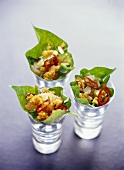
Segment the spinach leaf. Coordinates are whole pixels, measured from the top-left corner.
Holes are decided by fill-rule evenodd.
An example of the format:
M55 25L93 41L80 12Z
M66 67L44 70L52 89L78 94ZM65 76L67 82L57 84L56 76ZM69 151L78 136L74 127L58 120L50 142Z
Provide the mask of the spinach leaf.
M39 42L42 42L42 44L47 44L48 46L48 44L54 49L57 47L62 45L63 43L66 48L68 47L68 44L63 40L59 37L51 32L43 29L38 28L34 26L34 29L37 36Z
M48 118L43 121L42 122L42 123L49 124L53 123L61 117L67 113L69 113L63 110L59 110L57 111L56 111L49 116Z
M96 76L97 77L101 78L102 79L114 72L116 68L112 69L111 69L104 67L96 67L92 68L91 70L89 70L91 74Z
M84 76L82 77L90 75L95 75L97 77L102 79L106 77L107 76L108 76L115 71L116 68L112 69L110 69L106 67L95 67L89 70L85 68L84 68L80 71L80 75Z
M76 81L72 81L74 82L70 82L71 87L72 86L75 86L76 85Z
M114 94L114 89L113 88L109 88L109 89L111 93L111 98Z
M79 97L80 89L80 87L78 86L71 86L73 92L75 97Z
M85 76L83 75L75 75L75 79L78 78L83 78Z
M87 70L89 69L84 68L80 71L80 75L84 77L89 71Z
M70 98L66 101L65 99L64 105L68 107L69 109L71 106L71 99Z
M87 98L79 98L80 88L79 86L71 86L72 90L77 101L78 101L82 104L89 105L89 102Z
M76 116L77 116L77 114L73 112L70 112L70 110L67 111L63 110L55 110L48 118L43 121L39 121L37 118L37 114L35 110L31 111L28 112L25 108L25 106L27 103L27 101L25 97L28 93L39 94L39 90L37 86L33 87L29 86L11 86L15 91L19 100L21 106L24 111L31 115L34 120L47 124L53 123L54 122L59 119L59 118L65 114L72 114ZM63 88L61 87L54 87L49 89L51 91L55 91L55 92L58 96L62 97L64 101L64 105L68 107L68 109L70 108L71 104L71 100L69 99L65 96L64 96L63 92Z
M80 103L85 105L89 105L89 102L87 98L76 98L79 103L80 101Z
M109 82L110 76L109 74L108 76L106 76L104 80L102 81L107 84L108 80Z
M60 97L64 100L68 99L67 98L67 97L63 95L63 88L58 86L58 87L49 88L50 91L53 91Z
M76 113L63 110L56 110L58 111L54 111L48 118L43 121L42 122L42 123L49 124L53 123L61 117L66 114L71 114L75 116L77 116L77 114Z
M37 29L34 25L34 29L39 42L38 43L36 46L31 49L27 51L25 55L28 61L31 71L32 71L31 66L42 54L43 51L46 50L48 45L50 45L53 50L55 50L60 46L64 45L64 52L65 50L64 54L57 56L57 57L62 59L62 61L58 75L59 75L58 79L64 78L68 73L74 69L74 61L71 54L67 51L68 45L66 42L51 32L49 31L38 28ZM69 65L67 65L66 61L68 60L69 61ZM34 71L33 73L35 74Z
M17 95L21 106L24 111L28 111L26 110L25 109L25 105L27 104L26 95L29 93L38 94L38 86L30 87L32 86L11 86L15 91Z

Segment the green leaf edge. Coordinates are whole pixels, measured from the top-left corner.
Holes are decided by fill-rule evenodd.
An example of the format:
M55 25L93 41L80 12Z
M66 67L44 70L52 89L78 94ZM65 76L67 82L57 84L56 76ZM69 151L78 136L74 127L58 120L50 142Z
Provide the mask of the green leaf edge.
M23 110L32 116L33 119L37 121L45 124L49 124L53 123L65 114L71 114L77 116L77 114L73 112L69 111L71 110L65 111L66 110L61 110L53 111L55 112L48 117L48 118L43 121L39 121L36 117L36 113L35 111L33 112L34 111L27 112L29 111L25 110L24 106L26 105L27 101L25 97L27 93L39 94L38 86L33 86L35 87L29 86L13 86L12 84L11 88L14 89L16 93L20 104ZM70 108L71 104L71 99L66 97L63 93L63 88L59 86L57 87L49 88L50 91L54 91L53 90L57 93L58 96L62 97L63 100L67 102L63 105L69 106L68 109ZM19 92L22 91L23 91L23 95Z

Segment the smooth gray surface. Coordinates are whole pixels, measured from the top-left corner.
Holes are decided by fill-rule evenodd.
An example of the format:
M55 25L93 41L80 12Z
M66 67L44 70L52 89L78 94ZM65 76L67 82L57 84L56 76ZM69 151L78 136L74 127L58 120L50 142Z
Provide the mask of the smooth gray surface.
M124 73L124 0L67 0L43 0L23 0L19 1L13 0L0 0L0 100L0 170L38 170L36 169L49 170L124 170L124 103L124 81L123 77ZM76 69L71 74L70 81L73 80L74 75L79 73L79 70L84 67L87 68L91 68L95 66L106 66L112 68L116 67L118 69L112 74L111 79L115 85L116 91L115 98L107 110L105 115L102 132L100 136L93 140L82 140L75 135L73 131L73 126L74 118L69 115L64 122L62 138L63 137L62 144L58 152L51 155L43 155L36 152L33 147L31 139L31 129L28 117L22 110L14 92L8 85L34 85L35 81L33 74L30 70L25 56L25 52L37 44L37 40L32 25L33 24L37 27L46 29L51 31L65 40L69 46L69 50L74 57ZM66 95L71 96L69 87L69 83L65 88Z

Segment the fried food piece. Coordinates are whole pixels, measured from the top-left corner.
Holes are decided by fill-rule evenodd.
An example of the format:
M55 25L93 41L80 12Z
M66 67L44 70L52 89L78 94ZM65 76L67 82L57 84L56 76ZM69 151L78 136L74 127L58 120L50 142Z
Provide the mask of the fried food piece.
M43 102L42 96L36 95L35 95L31 97L28 102L25 106L25 109L29 111L30 111L37 108L37 106Z

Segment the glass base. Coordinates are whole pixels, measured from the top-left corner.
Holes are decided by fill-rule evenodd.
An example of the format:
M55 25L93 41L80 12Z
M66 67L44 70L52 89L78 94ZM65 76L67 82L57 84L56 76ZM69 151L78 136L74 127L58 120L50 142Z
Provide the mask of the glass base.
M102 125L98 126L98 127L93 129L89 128L84 128L80 127L75 121L74 128L75 133L81 138L84 139L91 139L95 138L100 134L102 127Z
M41 143L35 140L35 138L32 138L33 144L35 149L39 152L43 154L50 154L56 152L59 148L61 143L61 139L60 139L55 142L50 144L51 143L46 144L48 143Z

